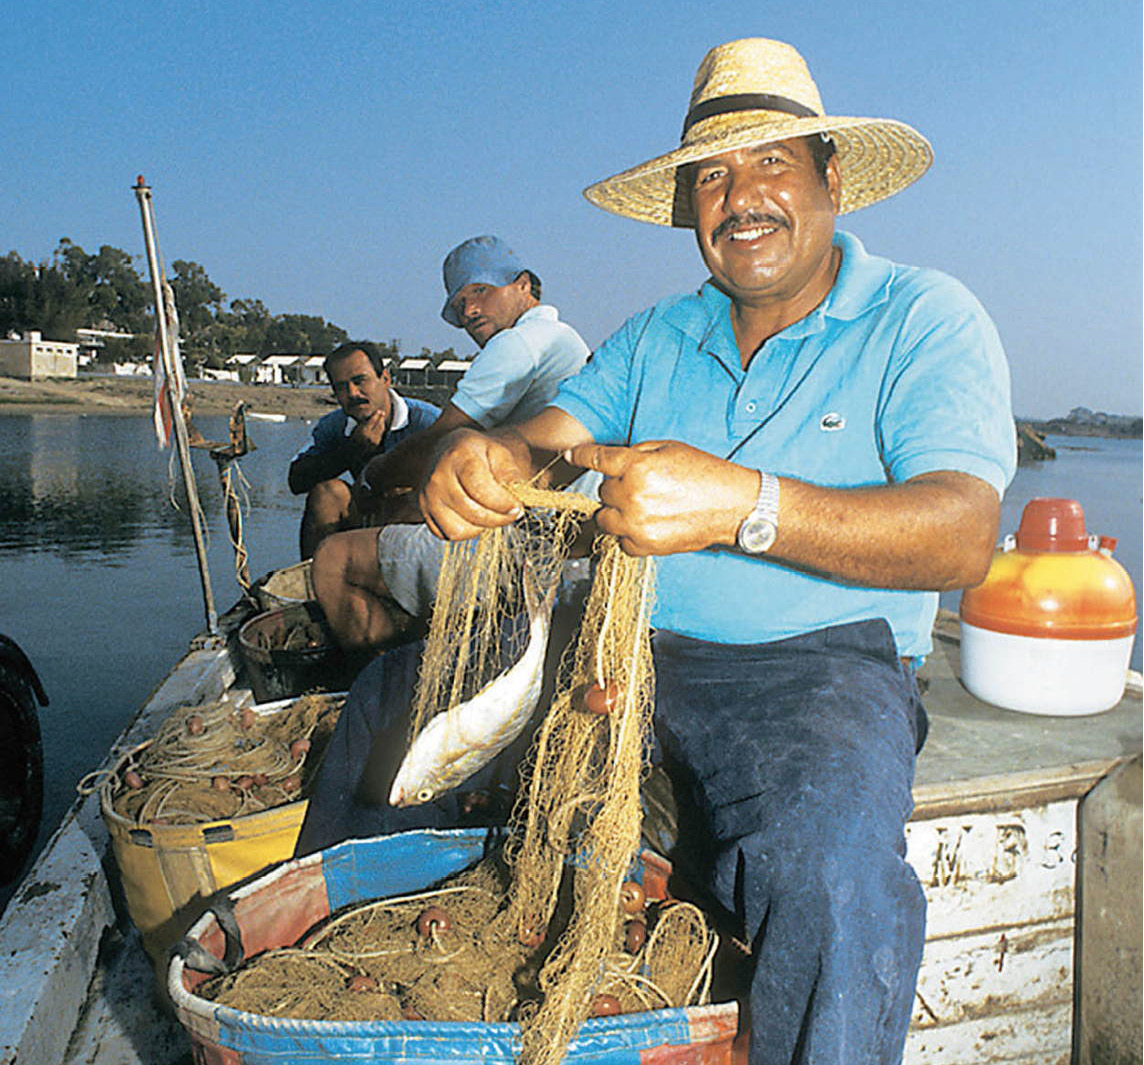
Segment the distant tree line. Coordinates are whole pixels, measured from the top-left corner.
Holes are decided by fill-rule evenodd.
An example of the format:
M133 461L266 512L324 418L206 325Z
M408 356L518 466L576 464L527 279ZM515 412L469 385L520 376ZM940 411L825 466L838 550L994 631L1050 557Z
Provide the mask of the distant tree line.
M1029 424L1039 433L1076 436L1141 438L1144 433L1144 420L1138 415L1123 415L1091 410L1085 407L1074 407L1067 416L1043 420L1027 420Z
M13 250L0 259L0 337L38 329L46 339L75 342L77 329L86 328L137 334L132 340L107 338L99 357L106 362L148 357L153 350L154 318L150 283L137 271L131 254L105 244L93 255L64 237L48 261L26 261ZM230 354L327 353L349 337L344 329L317 316L301 314L272 314L260 299L228 298L199 263L177 259L170 265L170 280L178 309L182 350L187 362L219 367ZM387 355L397 355L398 341L381 344Z

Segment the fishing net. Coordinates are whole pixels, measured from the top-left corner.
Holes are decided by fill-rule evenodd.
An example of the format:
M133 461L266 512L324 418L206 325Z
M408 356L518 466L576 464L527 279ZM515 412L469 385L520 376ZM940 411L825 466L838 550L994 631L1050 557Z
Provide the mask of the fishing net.
M510 874L500 855L496 853L427 891L352 905L318 925L296 945L267 950L231 973L208 979L196 991L204 999L255 1014L323 1021L418 1020L477 1022L529 1021L537 1017L542 997L538 976L551 943L530 946L520 943L506 905ZM629 893L611 916L608 945L588 1012L603 1015L693 1004L705 995L715 942L697 908L686 902L643 899L639 884L626 882ZM555 921L565 927L571 913L571 896L566 882L554 911Z
M311 651L329 647L332 641L328 625L323 617L307 613L304 607L295 607L282 608L292 613L284 614L279 625L253 628L247 631L247 639L250 646L263 651Z
M151 739L126 753L111 772L97 783L90 777L80 784L81 791L103 787L114 811L132 824L195 824L243 816L298 800L307 788L340 712L345 697L311 693L274 712L262 713L224 701L175 709Z
M532 506L521 521L504 528L488 530L475 540L447 543L412 709L411 736L416 736L432 717L455 706L495 679L505 664L519 659L528 637L521 622L527 618L529 597L540 600L549 613L564 563L582 522L599 504L576 493L547 492L518 485L517 492L527 499L549 501L548 507Z
M615 537L598 536L592 546L595 573L575 638L559 662L549 708L537 728L524 766L500 864L434 892L357 907L303 947L265 954L280 971L275 980L260 976L242 992L234 975L218 982L219 1001L253 1011L300 1010L284 1015L336 1019L344 1008L371 1015L521 1022L523 1065L558 1065L580 1025L588 1016L705 1003L716 939L700 910L685 902L647 904L640 887L627 879L641 843L640 785L647 766L654 695L649 623L653 593L653 562L624 555ZM523 520L447 548L413 704L409 759L418 740L435 728L443 746L482 747L485 762L505 745L504 725L474 733L471 710L484 701L498 707L512 670L527 661L541 615L551 612L569 550L598 504L584 496L521 485L512 488L527 509ZM449 913L448 924L427 937L415 931L433 907ZM414 790L413 802L424 802L462 779L435 779ZM511 733L532 713L530 701L513 688L512 699L524 699ZM351 986L371 1002L341 1003ZM291 967L296 969L289 992L277 985Z
M244 591L249 591L251 585L248 562L249 558L244 537L244 512L249 512L249 484L238 465L237 460L256 447L247 434L245 422L246 403L241 401L235 405L229 420L229 438L226 442L207 441L194 426L188 407L184 406L184 416L187 428L188 442L191 447L207 449L215 462L222 490L230 540L235 553L235 574L237 582ZM241 498L236 484L242 488Z
M572 907L569 920L537 976L542 1001L534 1014L523 1019L521 1060L528 1065L556 1065L599 992L606 958L614 940L621 885L639 848L641 817L639 788L647 756L653 700L653 675L649 639L652 581L652 561L624 555L615 537L600 536L594 545L595 575L575 644L563 660L551 706L539 728L512 817L507 860L511 873L507 919L520 943L531 947L547 939L566 871L572 869ZM545 589L554 585L583 518L598 505L576 494L518 486L513 489L527 509L525 521L484 533L474 545L452 544L446 557L420 675L413 726L415 734L434 713L456 706L467 688L480 686L501 667L505 611L527 594L515 587L534 576Z

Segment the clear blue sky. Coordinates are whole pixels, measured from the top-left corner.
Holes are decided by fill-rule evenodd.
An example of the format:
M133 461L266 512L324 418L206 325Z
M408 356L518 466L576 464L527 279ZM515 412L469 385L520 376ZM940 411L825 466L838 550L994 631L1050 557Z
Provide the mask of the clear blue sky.
M892 0L588 2L578 3L400 3L381 0L138 3L37 1L6 6L0 76L0 250L45 259L64 235L92 251L105 242L141 254L143 238L131 185L139 172L153 185L163 256L199 261L230 297L260 297L273 312L317 313L359 337L400 338L404 350L473 346L440 319L440 259L459 240L485 231L503 234L545 281L545 294L594 346L630 315L662 296L696 287L705 275L690 233L634 223L599 211L581 198L582 187L675 145L695 69L708 47L744 35L787 39L806 55L830 113L897 117L923 131L936 147L936 166L910 190L842 221L874 252L951 272L972 287L996 319L1011 360L1017 414L1046 417L1079 405L1120 413L1141 413L1141 6L1138 0Z

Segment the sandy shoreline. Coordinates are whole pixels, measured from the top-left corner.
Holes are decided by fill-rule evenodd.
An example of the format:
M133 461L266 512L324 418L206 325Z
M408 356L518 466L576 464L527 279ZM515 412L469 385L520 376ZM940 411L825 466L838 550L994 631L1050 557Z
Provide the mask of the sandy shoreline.
M74 379L56 379L31 382L0 375L0 415L60 413L101 414L150 414L153 401L153 380L149 377L132 377L90 375ZM247 403L249 411L284 415L288 418L314 420L334 409L335 403L329 389L317 386L297 387L193 380L189 384L192 414L211 415L229 415L239 401ZM1024 424L1042 433L1081 437L1126 437L1139 439L1139 430L1131 434L1111 432L1103 427L1070 425L1061 419L1048 420L1018 419L1018 424ZM430 389L401 389L402 395L413 395L441 405L449 399Z
M30 381L0 376L0 415L57 413L104 414L145 414L151 412L153 400L153 380L149 377L108 376ZM312 420L334 409L333 397L327 389L316 387L298 387L193 381L189 385L191 411L203 415L229 415L239 401L246 402L250 411L285 415L289 418Z

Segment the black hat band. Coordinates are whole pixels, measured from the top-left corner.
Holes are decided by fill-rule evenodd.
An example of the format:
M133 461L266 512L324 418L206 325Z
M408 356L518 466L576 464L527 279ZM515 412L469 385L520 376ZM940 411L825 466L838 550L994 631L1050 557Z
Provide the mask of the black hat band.
M710 98L695 105L688 113L683 126L681 139L694 124L707 118L721 114L747 110L766 110L779 111L800 117L819 117L816 111L792 99L774 94L758 93L743 93Z

